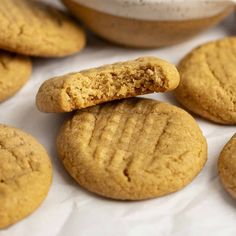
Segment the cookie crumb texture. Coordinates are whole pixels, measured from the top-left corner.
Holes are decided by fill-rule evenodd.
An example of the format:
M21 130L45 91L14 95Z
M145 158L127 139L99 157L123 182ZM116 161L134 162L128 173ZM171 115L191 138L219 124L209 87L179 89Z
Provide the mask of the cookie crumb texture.
M31 74L32 69L32 65L31 60L27 57L18 55L11 53L5 52L0 50L0 102L1 102L13 95L27 82Z
M175 66L163 60L153 57L144 57L131 61L129 61L107 65L97 68L82 71L79 73L73 73L47 80L39 89L36 99L36 103L39 110L43 112L66 112L91 106L101 103L117 99L132 97L139 95L156 92L163 92L175 89L179 83L179 74Z
M203 45L195 49L183 59L178 68L180 73L181 78L179 87L175 91L177 99L189 110L211 121L223 124L236 124L236 48L236 37L234 38L228 38Z
M47 195L51 183L52 173L51 164L47 154L43 147L33 138L27 134L17 129L1 125L0 126L0 228L4 228L15 223L33 212L37 208Z
M236 134L234 134L234 135L230 140L225 146L220 155L219 161L218 164L218 170L221 181L226 190L230 193L232 197L236 198Z
M183 110L174 106L156 101L145 99L133 98L95 106L78 111L73 117L64 124L57 138L57 147L60 159L71 176L82 186L90 191L109 198L124 200L139 200L157 197L179 190L191 182L196 175L201 171L207 159L207 145L202 133L194 119L187 113Z
M0 9L0 28L1 32L0 37L0 48L11 51L32 56L49 57L59 57L69 55L79 51L85 46L85 35L81 28L64 13L44 3L38 1L24 0L1 0Z

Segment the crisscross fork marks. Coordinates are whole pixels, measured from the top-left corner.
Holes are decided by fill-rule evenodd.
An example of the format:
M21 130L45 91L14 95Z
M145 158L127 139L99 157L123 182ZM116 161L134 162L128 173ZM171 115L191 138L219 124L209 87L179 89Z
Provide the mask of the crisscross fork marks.
M109 156L110 159L111 157L112 156L107 153L112 145L113 139L117 130L119 126L119 122L120 116L112 113L111 113L107 115L105 119L101 120L100 125L102 121L103 122L103 126L100 130L98 137L94 137L93 143L94 141L95 143L95 148L93 154L94 159L96 159L100 162L104 163L108 163L111 162L107 159L104 159L104 158ZM105 142L105 146L104 144Z
M114 150L110 149L109 156L111 157L109 162L107 164L106 169L112 168L113 165L117 165L114 163L120 163L120 167L126 163L121 163L123 162L127 162L128 160L129 151L126 147L130 141L130 139L135 130L137 122L137 118L135 117L123 116L125 115L120 114L120 124L118 124L116 130L118 131L114 137L113 142L113 146L112 144L113 149ZM122 159L119 160L115 159L118 157ZM123 137L125 133L126 137Z
M38 171L34 164L33 165L32 160L33 150L31 150L30 145L26 143L24 139L15 131L10 132L6 133L1 133L0 142L0 152L2 149L6 155L7 153L7 157L11 157L12 158L8 159L2 157L4 162L2 162L3 166L0 166L0 177L2 184L3 182L5 183L10 181L14 181L14 182L22 176L27 175L28 175L32 172ZM4 165L5 167L8 165L12 165L11 169L15 164L15 170L13 171L9 169L8 171L8 166L4 171ZM24 147L25 149L22 157L21 151ZM17 165L17 170L16 168Z
M58 137L59 151L61 156L67 154L63 163L71 175L77 180L80 185L93 192L109 197L117 199L128 199L133 200L149 198L162 195L179 190L192 180L199 172L202 168L207 158L206 149L206 142L201 132L194 119L188 114L182 110L171 105L144 99L128 99L125 101L120 101L115 105L120 104L114 108L114 103L109 103L101 105L103 109L99 116L95 127L96 131L90 146L82 150L78 150L82 146L84 140L79 139L75 140L73 137L77 135L78 129L71 128L68 121L65 123L61 132ZM97 106L77 113L78 118L88 111L92 114L96 114ZM116 123L112 123L112 119L117 116L119 118ZM97 150L97 159L94 159L94 150ZM191 146L189 154L185 151ZM73 164L78 162L78 166ZM68 150L59 150L64 148ZM73 148L69 148L72 144ZM188 154L188 158L184 157Z
M235 110L236 112L235 102L236 102L232 93L227 87L228 79L229 79L232 73L230 73L230 75L226 74L227 67L228 67L232 60L234 60L236 63L236 56L227 48L225 48L221 50L216 45L216 48L214 52L211 52L211 55L205 54L205 58L206 64L208 68L210 73L212 74L212 78L214 78L219 86L222 90L222 93L226 95L226 96L232 104L234 112ZM222 63L221 57L226 55L226 52L230 52L231 53L227 53L227 59L228 57L227 63L223 64ZM216 69L212 68L212 64L217 65L219 70L220 70L221 75L218 74L219 71L215 71L215 70ZM212 61L212 56L214 59L214 61ZM222 80L225 80L225 82L222 82ZM236 76L234 79L236 80ZM221 51L224 50L223 52ZM230 56L230 60L229 58Z
M123 145L119 147L126 153L126 155L121 162L121 170L123 174L129 183L131 181L131 177L129 173L129 166L139 157L135 155L135 152L139 153L140 151L139 149L135 150L134 151L135 144L139 142L140 134L146 122L147 116L143 117L137 114L135 114L131 116L126 115L127 122L124 128L121 132L121 135L118 141L118 144L123 143ZM125 140L121 140L124 139L125 137ZM138 130L138 135L137 133Z
M160 145L161 140L162 142L162 138L166 132L167 129L169 125L169 123L171 119L171 118L167 116L164 122L164 124L162 128L157 136L155 140L155 143L152 150L150 154L151 159L147 160L145 165L145 169L149 169L153 164L156 160L158 156L157 155L158 150L159 152L158 148Z

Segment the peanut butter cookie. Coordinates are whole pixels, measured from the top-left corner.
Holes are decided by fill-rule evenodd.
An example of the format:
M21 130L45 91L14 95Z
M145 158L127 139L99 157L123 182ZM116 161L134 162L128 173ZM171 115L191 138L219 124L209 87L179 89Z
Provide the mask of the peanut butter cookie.
M47 195L51 183L52 175L52 170L50 161L45 150L34 138L18 129L2 125L0 125L0 229L15 223L33 212L41 203Z
M179 74L174 65L160 59L153 57L144 57L135 60L107 65L97 68L82 71L77 73L73 73L47 80L39 89L36 99L36 104L39 110L43 112L69 112L73 110L84 108L108 101L140 95L148 93L159 92L163 92L175 89L178 85L179 81Z
M0 48L10 51L33 56L48 57L59 57L69 55L79 51L85 46L85 35L82 29L66 15L62 12L39 1L23 0L1 0L0 9Z
M32 66L31 60L27 57L9 53L0 50L0 102L8 98L13 95L26 83L29 78L31 74Z
M218 162L218 169L220 178L223 185L228 192L235 198L236 198L236 133L226 145L222 151Z
M225 124L236 124L236 48L236 37L234 38L227 38L205 44L195 49L180 62L179 69L181 79L179 87L176 89L175 93L178 100L189 110L205 118L218 123Z
M136 98L132 98L95 106L80 110L69 120L64 124L57 138L57 147L60 159L71 176L82 186L90 191L106 197L124 200L138 200L156 197L168 194L179 190L191 182L196 175L201 171L207 159L207 145L202 133L194 119L185 111L172 105L152 100Z

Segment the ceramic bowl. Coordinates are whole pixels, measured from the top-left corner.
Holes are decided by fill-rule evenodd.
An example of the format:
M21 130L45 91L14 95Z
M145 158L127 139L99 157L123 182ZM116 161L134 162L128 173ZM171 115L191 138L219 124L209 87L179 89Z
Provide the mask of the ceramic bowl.
M140 47L160 47L180 43L196 35L202 31L216 24L229 14L233 8L234 4L234 0L62 0L66 7L89 28L98 35L110 41L127 46Z

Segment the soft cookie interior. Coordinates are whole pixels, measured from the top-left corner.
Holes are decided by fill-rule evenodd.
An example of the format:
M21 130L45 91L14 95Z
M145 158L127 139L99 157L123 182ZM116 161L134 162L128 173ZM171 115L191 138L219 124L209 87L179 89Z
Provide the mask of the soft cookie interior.
M132 61L122 63L118 63L84 71L77 73L73 73L63 76L51 79L45 82L41 87L37 95L36 102L39 110L45 112L67 112L78 109L117 99L125 98L155 92L164 92L176 88L179 82L179 75L174 65L157 58L147 57L149 58L142 58Z

